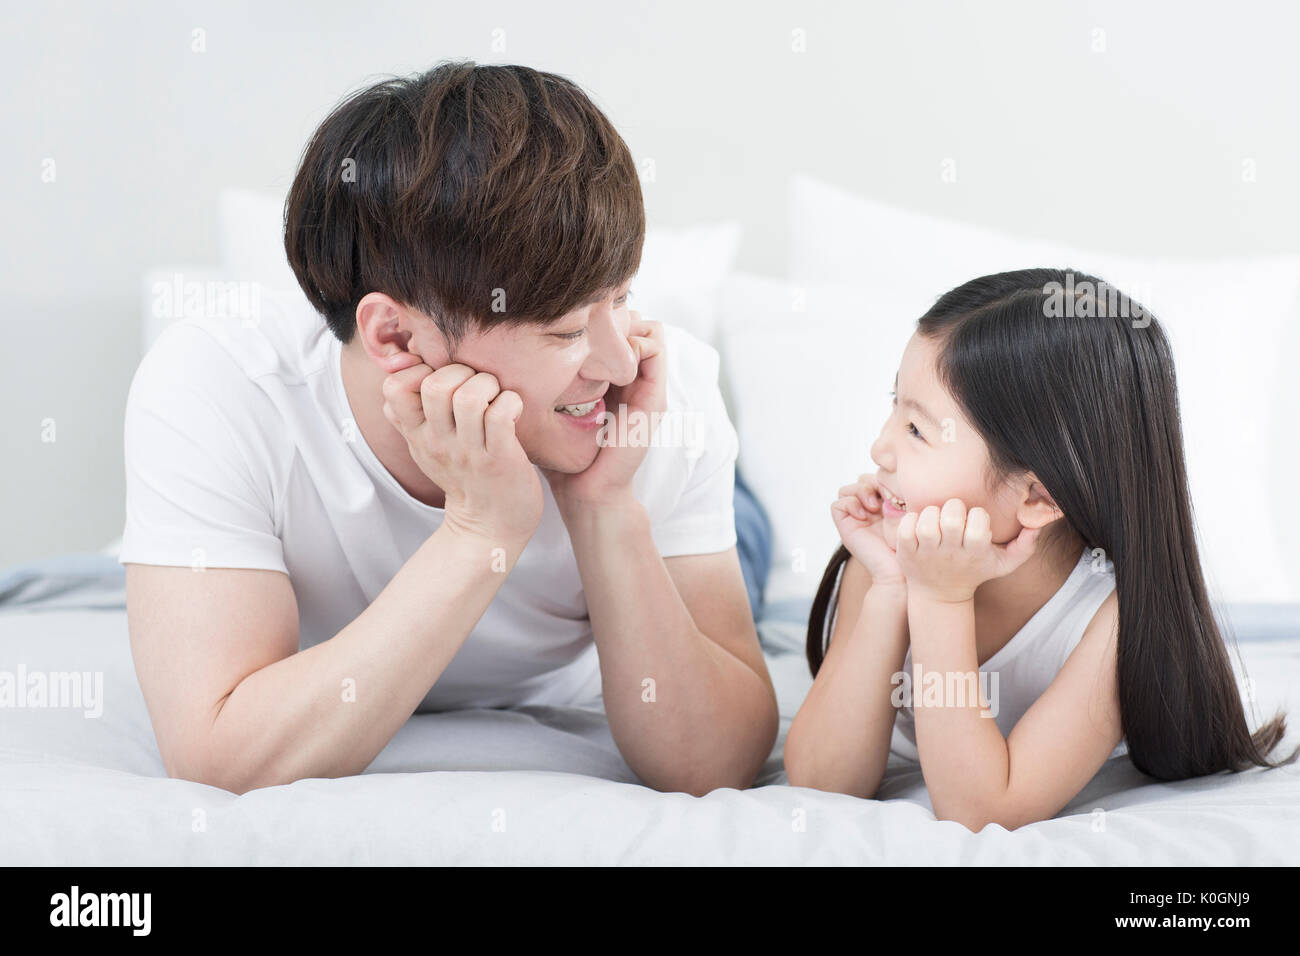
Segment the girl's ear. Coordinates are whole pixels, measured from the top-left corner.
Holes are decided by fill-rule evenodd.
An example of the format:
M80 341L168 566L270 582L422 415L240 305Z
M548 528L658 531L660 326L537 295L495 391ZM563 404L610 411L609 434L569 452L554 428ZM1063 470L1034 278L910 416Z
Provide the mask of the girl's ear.
M1017 510L1017 519L1023 526L1031 528L1041 528L1062 517L1063 513L1041 482L1031 473L1027 478L1024 485L1023 498Z

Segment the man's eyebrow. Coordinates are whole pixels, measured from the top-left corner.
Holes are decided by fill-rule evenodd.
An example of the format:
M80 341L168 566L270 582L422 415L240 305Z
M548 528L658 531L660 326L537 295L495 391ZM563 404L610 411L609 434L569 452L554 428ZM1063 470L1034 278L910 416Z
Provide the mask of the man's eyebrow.
M938 425L938 421L929 412L924 406L914 399L909 398L901 401L902 407L909 407L914 409L930 421L931 424ZM894 390L897 391L897 372L894 382Z
M611 287L596 294L582 305L587 306L596 304L615 293L619 288L629 283L625 282Z

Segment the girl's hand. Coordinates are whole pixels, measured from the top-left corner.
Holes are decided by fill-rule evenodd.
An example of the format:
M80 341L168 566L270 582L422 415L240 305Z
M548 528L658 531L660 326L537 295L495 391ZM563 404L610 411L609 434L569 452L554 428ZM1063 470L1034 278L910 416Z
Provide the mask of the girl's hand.
M831 506L832 517L842 541L851 554L866 567L871 576L873 586L906 586L903 570L893 549L886 542L880 529L883 519L881 498L874 475L863 474L856 483L839 488L839 497Z
M968 513L961 499L951 498L941 508L931 504L919 513L909 511L900 519L897 544L897 557L908 583L908 594L921 594L950 604L971 600L977 587L985 581L1011 573L1033 554L1040 529L1022 528L1017 538L1005 545L992 543L989 516L985 509L976 506Z

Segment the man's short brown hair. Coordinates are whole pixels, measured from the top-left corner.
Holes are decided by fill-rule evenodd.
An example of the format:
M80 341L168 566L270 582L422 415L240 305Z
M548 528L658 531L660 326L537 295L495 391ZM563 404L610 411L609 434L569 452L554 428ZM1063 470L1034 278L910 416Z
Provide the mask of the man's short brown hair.
M488 66L461 61L441 63L423 74L387 80L350 95L321 123L304 151L285 206L285 250L300 286L341 343L352 340L358 300L375 290L430 316L453 342L472 327L482 328L498 322L550 322L617 288L638 270L646 225L636 166L625 143L606 117L574 83L560 76L514 65Z

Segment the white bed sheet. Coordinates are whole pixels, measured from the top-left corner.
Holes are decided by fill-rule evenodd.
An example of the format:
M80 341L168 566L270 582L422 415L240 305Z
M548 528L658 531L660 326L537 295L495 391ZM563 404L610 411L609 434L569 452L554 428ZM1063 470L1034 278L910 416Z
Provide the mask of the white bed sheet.
M617 751L601 711L545 707L413 716L363 775L341 779L313 779L238 795L165 776L131 661L124 610L0 610L0 671L103 671L104 714L92 719L73 709L0 709L0 865L334 864L1300 864L1300 767L1164 784L1145 779L1125 758L1111 761L1059 817L1010 832L993 825L976 834L955 823L934 820L917 766L894 762L876 801L787 786L780 757L785 731L811 680L797 653L768 658L781 701L781 736L754 789L720 790L703 797L660 793L640 785ZM1241 643L1262 713L1270 713L1300 682L1300 639Z

